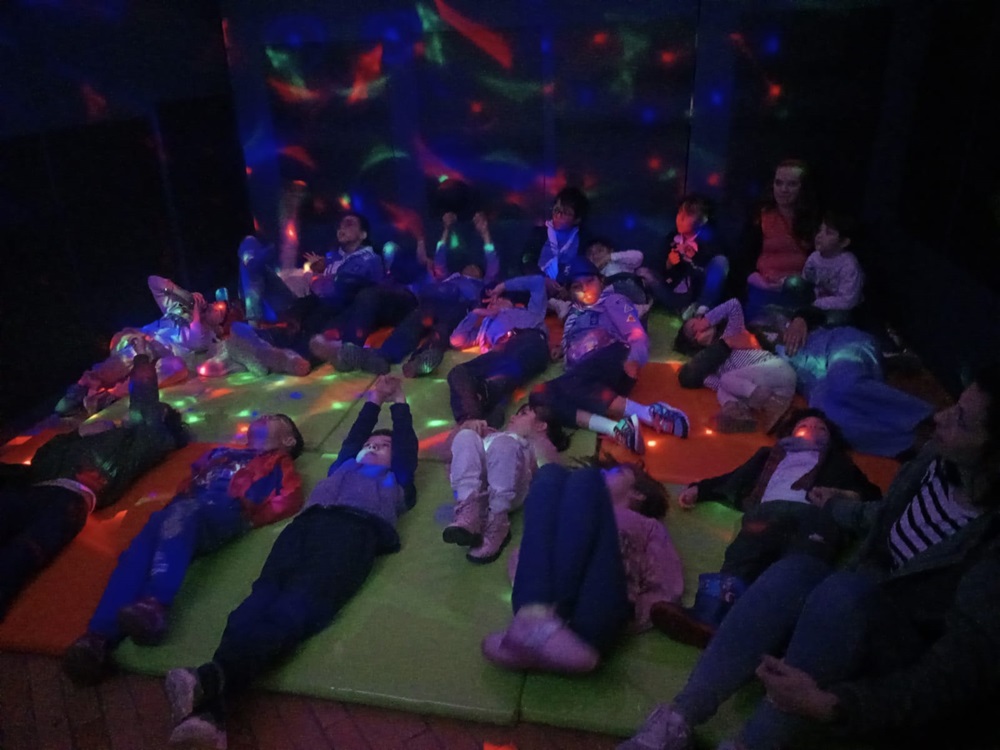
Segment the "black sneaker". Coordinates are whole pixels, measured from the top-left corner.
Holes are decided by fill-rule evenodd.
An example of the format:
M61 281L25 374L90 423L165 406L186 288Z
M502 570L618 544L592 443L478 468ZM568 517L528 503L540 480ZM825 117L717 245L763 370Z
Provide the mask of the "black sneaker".
M106 638L95 633L87 632L71 644L63 655L62 666L64 672L75 685L82 686L90 686L98 684L112 671L111 648Z
M444 352L436 348L428 348L416 353L403 365L402 370L404 376L408 378L412 378L429 375L442 363L444 356Z

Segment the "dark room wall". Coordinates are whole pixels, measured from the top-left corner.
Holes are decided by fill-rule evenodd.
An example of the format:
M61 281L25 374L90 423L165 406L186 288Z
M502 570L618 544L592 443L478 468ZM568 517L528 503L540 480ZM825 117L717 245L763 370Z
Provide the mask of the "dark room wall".
M67 387L87 365L106 355L110 335L124 326L146 324L160 314L146 289L146 276L157 272L204 291L234 283L233 247L252 226L246 200L242 154L235 132L235 118L218 6L203 0L67 2L21 0L0 8L0 187L0 245L5 271L0 277L0 372L0 425Z
M515 263L528 228L545 218L553 193L565 183L580 184L593 200L592 230L608 234L621 246L656 251L671 226L677 199L686 191L706 192L719 203L718 222L732 248L753 205L767 191L774 163L785 156L807 159L828 202L862 212L871 230L856 247L869 275L868 295L949 385L997 348L998 278L997 89L998 10L990 0L829 2L708 0L605 2L378 0L354 5L313 0L103 0L16 0L0 9L0 242L6 273L0 275L0 424L51 397L104 352L113 331L157 317L144 283L148 273L162 273L203 292L234 281L236 242L257 223L265 238L281 233L279 209L290 185L304 182L308 206L298 230L304 249L322 248L337 210L348 205L371 215L377 241L392 239L411 249L417 222L434 238L444 206L489 212L500 251Z

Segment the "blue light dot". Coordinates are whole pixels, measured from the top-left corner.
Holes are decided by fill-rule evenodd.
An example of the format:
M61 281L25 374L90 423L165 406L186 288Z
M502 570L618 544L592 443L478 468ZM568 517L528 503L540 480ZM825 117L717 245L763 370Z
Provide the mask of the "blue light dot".
M364 210L363 206L364 206L363 202L360 196L355 194L350 196L351 205L353 209L360 212Z
M302 42L300 35L293 33L288 35L287 42L291 47L299 47Z
M303 398L304 394L298 391L293 391L288 394L288 397L294 400L299 400Z
M778 36L776 34L772 34L765 39L763 45L763 49L766 54L771 55L777 54L780 48L780 44Z
M551 48L551 40L547 37L541 39L541 50L544 54L550 52Z
M713 90L710 95L710 100L713 105L718 106L722 104L723 100L723 96L721 92L717 90Z
M399 34L398 30L394 27L388 27L385 32L385 38L390 41L395 42L399 41Z
M649 124L655 121L656 117L656 111L652 108L644 108L641 115L643 123Z
M636 220L634 216L627 216L624 221L624 225L626 229L631 230L635 228L636 224Z
M259 416L259 411L257 410L253 410L251 413L251 417L257 418L255 417Z

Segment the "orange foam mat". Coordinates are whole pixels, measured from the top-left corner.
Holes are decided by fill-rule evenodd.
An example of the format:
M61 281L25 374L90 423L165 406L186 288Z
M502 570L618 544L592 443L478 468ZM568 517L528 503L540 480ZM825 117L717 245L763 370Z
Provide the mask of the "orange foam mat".
M98 602L119 555L146 523L151 513L163 507L172 497L177 486L189 473L191 463L210 446L203 443L192 443L169 457L161 466L138 480L117 503L91 515L84 528L71 544L20 593L0 627L0 648L58 655L84 630Z

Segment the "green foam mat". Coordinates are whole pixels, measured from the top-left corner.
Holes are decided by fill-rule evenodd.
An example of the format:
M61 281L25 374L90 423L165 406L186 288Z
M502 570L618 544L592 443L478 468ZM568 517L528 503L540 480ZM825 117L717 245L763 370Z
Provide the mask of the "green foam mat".
M397 554L381 558L360 592L345 608L330 627L308 641L289 659L262 681L263 688L495 723L515 721L524 676L495 669L481 658L479 644L484 634L505 625L510 616L510 589L504 564L477 566L465 562L460 548L442 543L435 512L440 504L450 502L450 490L441 464L430 463L418 470L418 505L399 523L404 548ZM172 611L171 631L165 644L154 648L138 647L126 640L115 655L128 669L157 674L177 666L197 664L211 657L230 611L244 598L280 528L266 527L193 565Z

